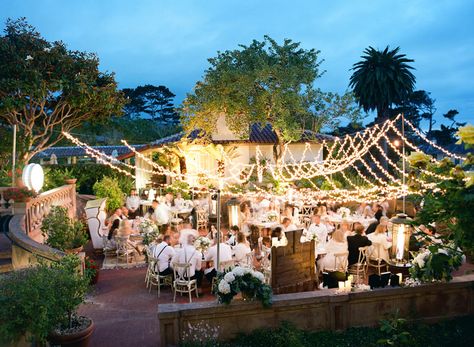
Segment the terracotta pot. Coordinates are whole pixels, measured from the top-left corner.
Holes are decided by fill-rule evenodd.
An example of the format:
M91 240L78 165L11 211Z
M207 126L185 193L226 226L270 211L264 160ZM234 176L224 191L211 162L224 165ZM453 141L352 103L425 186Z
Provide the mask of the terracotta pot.
M86 328L78 332L67 335L60 335L53 333L49 335L48 339L51 345L56 345L74 347L88 347L90 338L95 328L95 327L93 322L91 318L91 324Z
M83 249L83 246L78 247L73 249L65 249L64 253L65 252L67 254L76 254L80 253Z
M78 179L65 179L65 183L69 185L76 184L77 180Z

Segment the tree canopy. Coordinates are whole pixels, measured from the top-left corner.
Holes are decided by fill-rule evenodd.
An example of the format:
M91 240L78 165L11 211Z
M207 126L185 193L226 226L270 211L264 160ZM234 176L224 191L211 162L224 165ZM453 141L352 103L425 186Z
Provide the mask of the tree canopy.
M125 100L122 93L117 90L117 85L113 73L99 71L99 59L94 53L68 50L65 44L60 41L49 42L23 18L16 20L7 20L4 36L0 36L0 120L8 125L18 124L21 144L18 158L26 163L36 154L57 143L63 139L62 131L68 132L77 127L86 120L99 120L121 114Z
M277 136L277 142L274 146L274 158L277 162L281 157L282 146L285 142L296 141L300 139L306 126L310 126L314 131L318 131L323 127L328 125L333 126L338 124L337 120L343 116L352 118L358 114L357 109L351 108L351 95L342 97L325 93L314 87L315 80L321 76L319 51L312 49L307 50L300 47L300 43L287 39L281 45L266 35L263 41L253 40L250 45L240 45L238 49L218 52L216 57L208 59L210 66L205 72L203 80L196 83L194 91L188 94L183 104L181 120L186 131L198 129L205 135L209 135L215 130L218 117L224 114L228 128L243 138L248 136L250 125L257 123L261 125L271 124Z
M414 68L408 64L415 60L406 58L406 54L399 54L400 47L390 50L389 45L382 51L369 46L363 53L362 60L354 64L352 70L354 71L350 79L349 85L353 90L354 94L360 105L365 111L377 110L377 120L382 121L388 118L390 115L389 111L393 105L402 105L413 91L416 79L411 70Z

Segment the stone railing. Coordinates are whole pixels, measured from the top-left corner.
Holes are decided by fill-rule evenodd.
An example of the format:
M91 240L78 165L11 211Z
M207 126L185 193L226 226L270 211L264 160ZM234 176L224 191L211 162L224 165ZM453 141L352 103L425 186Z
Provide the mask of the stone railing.
M158 313L160 329L161 346L178 346L182 341L202 338L202 334L208 334L210 338L215 338L222 341L234 338L240 333L248 333L257 328L274 328L280 326L282 322L288 321L305 330L343 330L351 327L376 326L381 318L398 310L401 317L428 322L433 322L452 317L474 314L474 274L454 278L452 282L424 285L413 287L384 288L366 292L357 292L341 294L332 289L288 294L275 295L273 305L269 308L263 308L259 302L244 302L236 300L229 305L219 304L215 301L186 304L158 304Z
M68 209L70 218L74 218L76 214L76 193L75 184L70 185L66 185L47 191L24 203L14 204L14 215L25 213L25 230L27 235L31 238L37 241L42 242L41 230L40 230L44 217L47 216L53 206L61 206Z

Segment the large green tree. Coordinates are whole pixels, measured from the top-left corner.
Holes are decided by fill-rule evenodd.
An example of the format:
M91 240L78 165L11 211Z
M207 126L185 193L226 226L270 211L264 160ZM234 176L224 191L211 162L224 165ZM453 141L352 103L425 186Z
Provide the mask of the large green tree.
M119 115L125 102L123 95L117 89L117 85L113 74L99 71L99 58L94 54L85 52L68 50L63 42L58 41L50 42L43 38L25 19L7 20L4 36L0 36L0 120L9 125L17 124L20 136L21 146L18 155L20 160L26 163L35 155L45 149L56 144L63 139L62 131L68 132L77 127L87 120L100 120L115 115Z
M405 54L399 54L400 48L390 49L388 45L383 51L378 50L372 47L365 49L361 61L354 64L352 70L354 71L350 79L349 85L353 90L353 92L360 105L366 112L376 110L377 112L377 122L387 120L391 114L390 109L395 105L402 105L413 91L415 84L415 77L410 70L414 69L408 64L415 61L407 58Z
M250 125L257 123L261 125L271 124L278 140L274 145L274 158L277 163L281 160L282 147L286 142L300 140L305 126L309 126L316 131L327 125L335 125L334 120L342 116L354 117L352 111L344 113L351 108L345 104L348 97L340 98L326 94L314 87L315 80L321 76L319 52L313 49L308 50L301 48L299 43L286 39L281 45L266 35L262 42L255 40L249 45L240 45L238 49L219 52L216 57L209 59L210 66L205 72L204 78L196 84L193 92L187 95L182 108L182 122L185 129L189 132L195 129L201 130L203 134L209 135L215 130L218 117L224 114L229 129L242 137L248 136ZM336 101L340 101L341 105L337 107L331 104Z

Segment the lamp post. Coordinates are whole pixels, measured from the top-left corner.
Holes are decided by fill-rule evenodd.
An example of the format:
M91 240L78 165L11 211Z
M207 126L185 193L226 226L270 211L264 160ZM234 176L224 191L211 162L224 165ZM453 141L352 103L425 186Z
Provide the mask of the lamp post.
M405 143L404 122L404 115L402 112L401 116L402 122L402 168L403 172L402 176L403 188L404 192L402 200L403 201L402 206L403 214L407 213L406 212L406 195L405 191L406 183L406 177L405 179L406 172L405 151Z
M15 124L13 124L13 139L12 158L12 186L13 188L16 184L16 143L17 125Z
M394 216L390 221L392 225L391 230L392 234L391 260L394 266L409 267L409 245L410 237L412 233L412 227L410 224L411 219L405 214L397 214L395 218Z
M221 193L220 189L218 190L217 191L217 239L217 248L216 267L216 271L220 270L219 269L220 257L220 243L221 229L220 231L221 225Z

